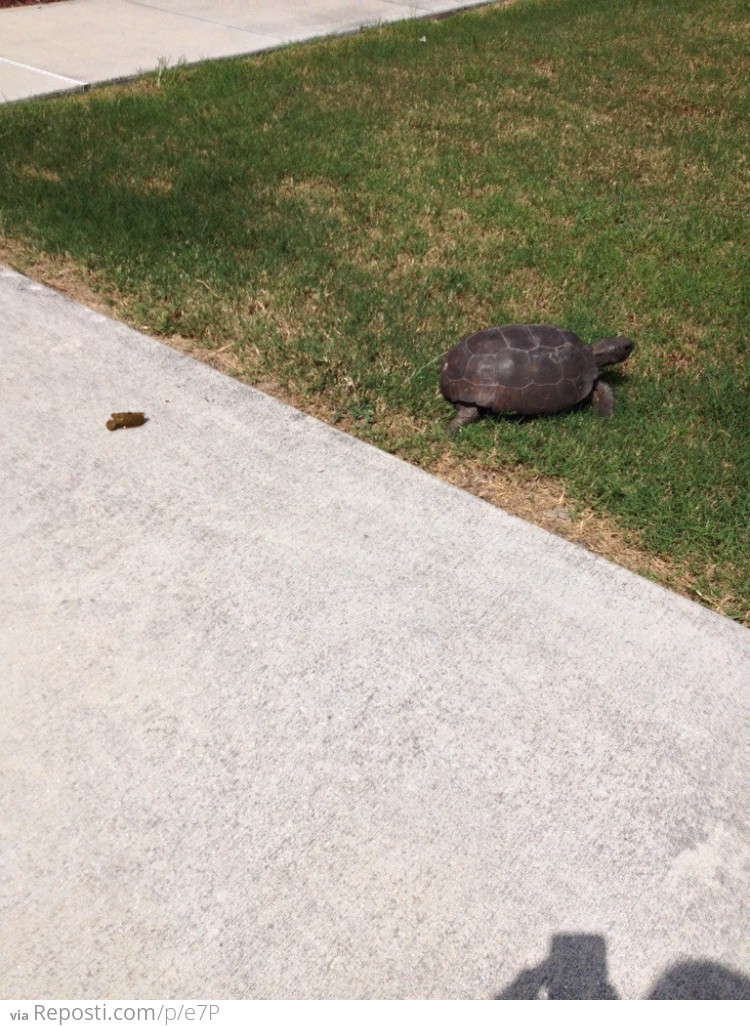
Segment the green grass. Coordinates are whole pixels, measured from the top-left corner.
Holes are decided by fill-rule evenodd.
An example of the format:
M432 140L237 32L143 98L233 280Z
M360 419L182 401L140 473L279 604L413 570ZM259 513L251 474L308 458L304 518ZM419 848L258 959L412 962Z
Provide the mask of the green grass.
M740 620L750 608L750 170L748 164L750 5L747 0L519 0L505 8L483 9L440 21L408 23L238 61L168 70L134 85L0 108L0 232L26 259L63 259L140 328L195 339L207 347L232 346L248 380L275 379L288 387L302 405L315 406L369 440L426 465L453 446L462 459L525 466L561 480L577 502L613 517L650 552L671 558L706 602ZM603 335L630 334L638 348L624 370L613 373L617 415L603 423L588 409L541 420L482 420L451 444L440 433L451 412L437 392L437 356L470 330L511 321L557 322L592 340Z

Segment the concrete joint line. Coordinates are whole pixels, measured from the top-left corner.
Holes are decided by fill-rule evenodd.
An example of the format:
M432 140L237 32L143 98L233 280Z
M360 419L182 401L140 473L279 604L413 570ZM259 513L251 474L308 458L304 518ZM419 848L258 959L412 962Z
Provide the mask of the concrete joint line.
M2 57L0 57L0 63L2 63L60 80L81 86L86 86L86 82L52 72L33 66Z
M183 13L165 12L163 8L158 7L148 3L139 2L139 0L124 0L134 6L138 6L144 8L155 10L161 13L173 13L175 17L196 21L203 24L208 24L230 29L237 32L259 36L284 42L280 37L274 36L264 33L252 28L247 28L223 21L216 20Z

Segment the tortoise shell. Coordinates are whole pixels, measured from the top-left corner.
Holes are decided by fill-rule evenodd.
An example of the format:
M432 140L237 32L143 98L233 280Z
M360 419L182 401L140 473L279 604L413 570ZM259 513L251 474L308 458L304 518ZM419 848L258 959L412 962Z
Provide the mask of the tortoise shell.
M549 325L528 324L491 327L467 336L443 356L439 389L449 402L469 405L501 414L537 415L561 411L576 405L590 395L599 373L593 350L572 332Z

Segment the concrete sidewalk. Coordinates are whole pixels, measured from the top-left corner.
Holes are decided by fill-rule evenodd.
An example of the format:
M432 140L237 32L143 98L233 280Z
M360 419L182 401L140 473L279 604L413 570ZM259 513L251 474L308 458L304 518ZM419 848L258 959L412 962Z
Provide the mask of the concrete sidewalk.
M748 996L747 887L748 764L746 726L750 632L345 435L5 269L0 274L2 625L2 905L0 946L2 997L443 998L687 994ZM150 419L138 430L106 431L110 412L143 409Z
M160 64L190 63L257 52L313 37L352 31L362 27L471 7L488 0L251 0L93 0L68 0L64 3L0 10L0 102L87 88L93 84L130 77L159 68Z

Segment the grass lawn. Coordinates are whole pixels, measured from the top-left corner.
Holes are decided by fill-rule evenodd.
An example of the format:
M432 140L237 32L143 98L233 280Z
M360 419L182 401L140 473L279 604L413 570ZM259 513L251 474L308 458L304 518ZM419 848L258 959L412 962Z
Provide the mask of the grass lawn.
M407 23L240 60L166 70L133 84L0 108L0 255L17 267L112 308L116 315L218 364L339 426L566 534L741 621L750 611L750 132L750 5L747 0L517 0L506 7L479 9L452 18ZM603 335L629 335L638 347L628 363L608 376L615 389L616 417L602 422L586 407L561 416L522 420L484 418L451 442L443 433L453 411L437 393L438 355L470 330L515 321L558 323L591 341Z

